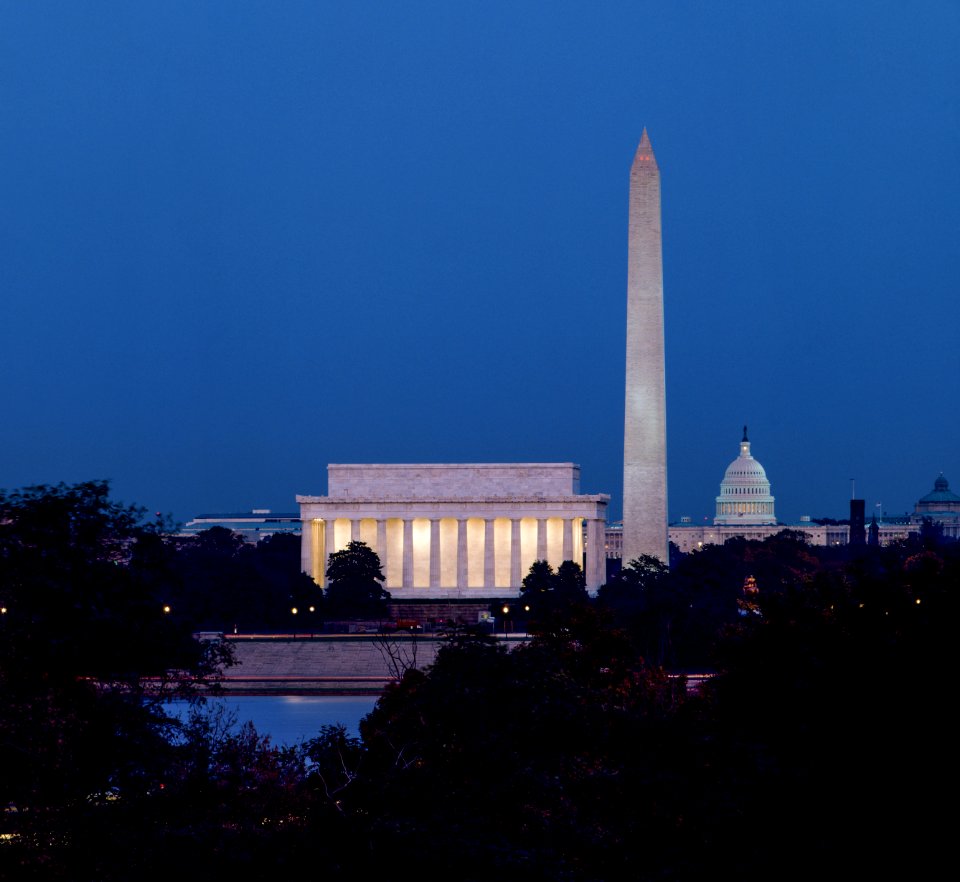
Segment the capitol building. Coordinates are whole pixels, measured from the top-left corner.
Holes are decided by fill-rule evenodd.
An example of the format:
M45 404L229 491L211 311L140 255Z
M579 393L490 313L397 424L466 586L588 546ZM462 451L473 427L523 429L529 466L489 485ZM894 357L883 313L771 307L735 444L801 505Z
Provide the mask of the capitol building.
M763 467L751 454L746 425L745 425L739 455L727 468L720 486L720 494L716 498L716 515L713 523L718 526L733 526L737 527L777 525L774 509L774 498L770 493L770 484Z
M738 455L726 468L715 503L715 514L712 525L694 525L688 516L668 527L669 541L682 553L694 552L708 545L720 545L733 538L762 541L784 530L802 533L809 544L820 546L849 544L851 540L851 523L816 524L809 516L801 517L799 523L782 523L777 520L770 481L763 466L752 454L745 426ZM947 479L941 473L935 480L933 490L918 500L912 513L891 517L885 514L868 525L869 542L887 545L918 534L924 517L938 525L945 538L960 539L960 496L950 490ZM617 521L608 524L605 536L605 553L608 558L622 558L622 527Z

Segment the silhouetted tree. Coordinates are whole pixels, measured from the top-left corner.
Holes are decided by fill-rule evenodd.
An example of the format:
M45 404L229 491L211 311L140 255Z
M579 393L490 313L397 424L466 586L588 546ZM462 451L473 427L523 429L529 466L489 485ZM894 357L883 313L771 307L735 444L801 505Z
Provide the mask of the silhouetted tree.
M328 613L332 617L378 618L385 615L391 594L383 588L384 577L378 555L365 542L351 541L346 548L331 555L326 572L327 584L325 595Z
M299 537L289 534L274 534L253 545L244 541L242 536L223 527L212 527L187 540L176 539L172 565L178 576L177 594L173 605L195 630L231 632L234 627L244 632L287 630L290 626L291 608L314 609L313 619L322 621L323 593L314 581L301 571Z
M553 589L555 573L551 565L545 560L538 559L532 563L527 573L522 580L521 594L524 599L533 600L546 594Z
M585 602L588 598L585 579L581 566L574 561L566 560L561 563L553 581L553 590L557 598L565 602L576 601Z
M162 684L177 685L170 671L181 671L189 677L212 675L227 658L219 644L200 644L168 604L172 572L155 524L143 524L143 510L112 501L104 480L71 485L37 486L0 494L0 610L0 740L7 760L0 782L0 804L16 806L23 837L43 836L87 803L114 793L131 799L155 786L167 753L169 724L160 704Z

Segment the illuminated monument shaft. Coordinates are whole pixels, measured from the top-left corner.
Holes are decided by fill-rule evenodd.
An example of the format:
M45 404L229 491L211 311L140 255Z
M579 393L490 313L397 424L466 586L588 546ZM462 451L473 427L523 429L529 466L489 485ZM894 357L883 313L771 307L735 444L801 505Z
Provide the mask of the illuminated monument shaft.
M666 563L668 559L667 542L666 431L660 184L659 170L645 128L631 168L629 218L626 375L624 453L623 537L622 560L626 563L642 554L654 555Z

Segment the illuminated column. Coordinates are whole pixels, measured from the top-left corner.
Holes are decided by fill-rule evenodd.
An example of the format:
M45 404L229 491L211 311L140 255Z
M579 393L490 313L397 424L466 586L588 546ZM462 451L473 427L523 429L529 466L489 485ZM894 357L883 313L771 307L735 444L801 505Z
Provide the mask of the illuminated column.
M360 541L360 519L351 519L351 541Z
M430 552L429 585L432 589L440 586L440 572L441 568L440 551L440 520L437 518L430 518Z
M387 528L386 519L380 517L377 521L377 546L376 551L380 560L383 573L386 574L387 570Z
M324 568L325 573L329 565L331 556L335 550L335 518L331 517L325 520L324 535L324 541L325 545L324 552L325 561Z
M314 557L316 521L312 519L302 522L301 547L301 571L307 574L316 580L315 564ZM320 580L322 584L322 575Z
M566 517L563 521L562 550L562 557L563 561L573 560L573 521Z
M597 539L596 568L596 584L598 588L606 582L606 519L602 518L597 520Z
M467 588L468 575L467 564L467 523L466 519L458 519L457 565L457 587L462 590Z
M511 520L511 560L510 579L511 587L515 589L519 588L522 582L521 569L521 523L519 518L515 518Z
M537 553L536 555L538 560L547 560L547 520L544 518L537 518Z
M601 519L588 519L588 540L586 560L586 570L585 574L588 590L595 591L605 582L604 531L606 522Z
M485 523L484 552L484 588L491 588L495 586L495 545L494 522L494 518L486 518Z
M413 519L403 518L402 569L402 588L413 588Z

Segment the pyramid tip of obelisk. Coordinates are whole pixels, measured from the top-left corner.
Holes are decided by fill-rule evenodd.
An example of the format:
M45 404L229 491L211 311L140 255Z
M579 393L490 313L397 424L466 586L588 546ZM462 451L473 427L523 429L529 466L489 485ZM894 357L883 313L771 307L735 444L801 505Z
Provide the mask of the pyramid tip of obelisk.
M642 134L634 159L634 165L640 163L656 167L657 163L649 136L646 127L643 127Z

